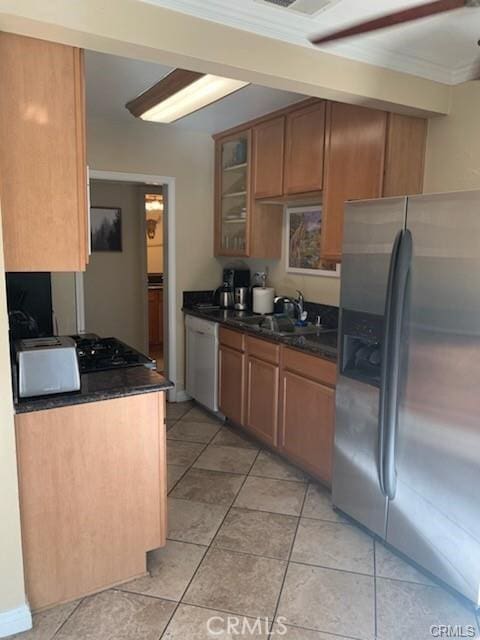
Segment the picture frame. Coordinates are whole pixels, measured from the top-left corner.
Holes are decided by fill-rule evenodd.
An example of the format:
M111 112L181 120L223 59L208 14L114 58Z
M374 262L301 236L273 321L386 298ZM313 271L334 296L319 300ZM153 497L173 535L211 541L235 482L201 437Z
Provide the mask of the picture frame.
M322 264L320 258L320 241L322 221L322 208L321 204L305 206L290 206L285 208L285 240L286 270L289 273L303 275L311 275L331 277L340 277L340 266L336 265L331 269L326 269Z
M91 252L122 252L122 227L121 208L117 207L107 207L91 206L90 211L91 247Z

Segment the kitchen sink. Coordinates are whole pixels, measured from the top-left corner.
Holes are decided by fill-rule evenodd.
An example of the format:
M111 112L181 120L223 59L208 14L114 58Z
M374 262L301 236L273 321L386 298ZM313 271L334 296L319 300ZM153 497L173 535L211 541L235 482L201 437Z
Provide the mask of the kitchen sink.
M325 333L335 332L337 330L324 327L319 327L310 323L303 326L295 326L293 320L284 316L273 316L256 316L246 317L236 320L240 326L255 328L261 329L262 333L267 333L282 337L290 337L308 335L317 335Z

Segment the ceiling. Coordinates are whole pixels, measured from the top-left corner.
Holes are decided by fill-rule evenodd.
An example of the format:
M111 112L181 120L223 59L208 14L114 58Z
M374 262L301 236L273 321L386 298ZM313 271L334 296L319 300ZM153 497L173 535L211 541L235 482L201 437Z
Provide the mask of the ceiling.
M469 79L480 67L480 49L477 43L480 38L480 8L474 9L465 8L439 16L378 32L372 35L358 37L325 46L324 50L349 58L431 79L446 84L457 84ZM329 7L314 16L305 16L289 9L264 4L255 0L208 0L142 0L147 2L240 29L304 46L311 46L307 39L309 35L326 32L386 13L420 4L422 0L334 0Z
M170 67L86 50L86 83L87 111L89 116L106 118L112 121L123 122L133 121L133 117L125 107L126 103L150 87L172 70ZM306 97L298 94L254 85L250 85L217 102L170 125L146 123L146 125L156 127L168 126L212 134L224 130L299 101Z

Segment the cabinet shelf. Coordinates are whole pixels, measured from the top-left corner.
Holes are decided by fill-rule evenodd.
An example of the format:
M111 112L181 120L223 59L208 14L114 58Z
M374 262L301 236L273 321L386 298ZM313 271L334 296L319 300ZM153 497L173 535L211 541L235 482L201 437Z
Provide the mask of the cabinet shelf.
M247 163L245 162L243 163L237 164L228 166L223 168L223 171L226 172L233 171L245 168L247 167Z
M244 196L248 193L247 192L245 189L244 191L234 192L230 193L222 194L222 198L232 198Z
M225 219L223 220L223 224L245 224L246 222L246 218L233 218L231 219Z

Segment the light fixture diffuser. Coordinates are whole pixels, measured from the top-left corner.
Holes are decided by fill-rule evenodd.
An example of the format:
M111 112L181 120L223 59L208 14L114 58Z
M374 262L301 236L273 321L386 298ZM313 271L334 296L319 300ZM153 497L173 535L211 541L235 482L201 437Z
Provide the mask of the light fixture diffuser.
M129 102L126 106L132 114L144 120L162 123L172 123L217 101L248 85L250 83L208 74L201 74L180 69L176 69L137 98Z

